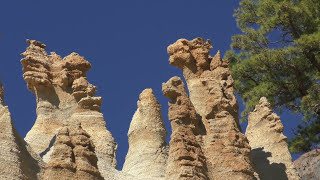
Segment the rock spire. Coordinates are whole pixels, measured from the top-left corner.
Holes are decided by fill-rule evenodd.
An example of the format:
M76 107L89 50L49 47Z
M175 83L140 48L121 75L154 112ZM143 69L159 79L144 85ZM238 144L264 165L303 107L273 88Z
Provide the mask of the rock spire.
M6 107L3 100L4 94L3 88L0 79L0 179L5 179L28 180L40 180L43 178L44 168L44 163L42 160L31 148L23 139L15 129L11 115L7 106Z
M293 180L299 180L300 178L298 174L292 161L291 155L289 152L287 142L287 137L282 134L284 128L279 117L274 113L272 112L270 104L265 97L262 97L259 102L259 104L255 107L254 111L249 114L248 120L248 124L246 134L252 149L252 156L253 160L254 168L257 174L257 178L262 180L267 179L271 179L284 180L288 179Z
M87 81L86 74L91 67L90 63L77 53L72 53L62 59L60 56L53 52L49 56L45 50L46 45L34 40L26 40L29 45L26 51L21 54L25 56L21 61L23 66L24 78L27 83L28 89L35 94L37 102L37 118L34 125L27 135L25 139L36 152L42 156L46 163L50 160L50 154L53 150L54 140L57 130L63 126L64 121L68 120L81 122L83 128L90 136L96 148L95 148L98 158L98 167L104 169L106 165L116 167L116 163L115 154L117 147L111 134L106 128L106 123L103 116L100 111L102 101L102 97L93 97L98 89Z
M196 111L200 118L200 124L203 125L201 146L207 163L208 175L209 179L244 179L249 180L254 178L249 144L247 139L242 133L239 125L238 114L238 104L235 96L234 83L228 67L228 61L221 58L219 52L213 57L209 56L209 52L212 47L210 41L204 42L203 38L197 38L190 41L184 39L180 39L168 47L168 53L170 54L169 63L174 66L182 70L184 76L188 86L191 101Z
M138 108L135 113L132 119L128 133L129 143L129 148L122 171L133 175L139 177L154 179L163 179L165 175L167 156L168 158L168 146L165 140L167 134L162 117L161 111L161 107L154 95L152 89L145 89L140 95L137 104Z
M283 126L278 116L273 113L266 98L262 98L253 112L249 114L249 123L245 136L241 130L238 118L238 105L235 95L234 83L229 68L229 64L226 59L222 59L219 50L213 58L208 54L212 48L210 41L205 42L201 37L193 40L180 39L168 47L169 59L170 64L182 70L187 87L181 78L173 77L161 85L164 96L170 99L168 115L172 129L171 139L169 145L165 141L167 134L161 114L161 107L154 95L152 89L146 89L140 94L136 111L132 119L128 133L129 148L122 171L115 170L117 163L115 157L117 146L112 135L107 129L104 117L100 110L103 98L95 96L97 88L88 81L86 73L91 69L91 64L77 53L73 53L63 58L53 52L48 55L45 50L46 45L34 40L27 40L30 46L22 54L23 76L27 84L28 89L35 94L37 105L37 118L34 125L23 140L16 130L7 107L4 102L4 93L0 78L0 179L37 180L61 179L124 180L174 180L178 179L227 180L285 179L296 180L300 179L292 161L287 145L286 138L283 134ZM298 171L302 174L304 179L317 177L314 172L318 165L318 150L309 153L297 160Z
M166 179L170 180L183 179L187 180L192 179L208 179L207 174L206 160L203 153L200 145L196 136L200 134L199 121L197 118L196 112L191 102L188 97L184 84L179 77L173 77L165 83L163 83L162 88L164 95L170 99L169 106L169 119L171 123L172 129L172 133L171 137L170 144L169 156L167 166Z

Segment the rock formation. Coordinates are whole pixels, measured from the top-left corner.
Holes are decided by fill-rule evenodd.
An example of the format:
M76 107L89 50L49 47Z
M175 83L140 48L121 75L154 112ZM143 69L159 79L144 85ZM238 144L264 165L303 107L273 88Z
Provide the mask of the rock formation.
M304 154L296 160L294 162L295 165L299 174L300 175L302 180L319 180L320 178L320 149L317 149L313 150Z
M256 105L255 110L249 114L246 135L249 141L250 145L252 149L252 155L255 172L257 173L257 178L262 180L267 179L288 180L296 180L300 179L298 174L292 161L292 159L288 149L287 140L286 136L282 134L284 128L279 117L274 113L272 112L271 107L266 98L262 97L260 100L258 105Z
M133 175L137 177L140 177L152 179L163 179L165 175L167 156L168 158L168 146L165 140L167 133L163 121L161 111L161 107L157 100L154 96L152 89L146 89L140 94L139 99L140 99L137 103L138 108L133 117L130 126L128 133L129 143L129 148L124 165L122 171Z
M179 179L226 180L283 179L296 180L300 178L294 166L287 146L286 137L282 134L283 128L279 117L273 113L266 99L262 98L256 108L249 116L249 123L246 134L247 138L241 131L238 118L238 105L235 95L234 82L230 74L228 61L221 58L219 51L213 58L208 54L212 46L209 41L205 42L201 37L190 41L182 38L168 47L169 59L170 64L181 69L188 85L189 95L181 78L175 76L162 85L163 94L170 99L168 116L172 127L170 146L165 141L167 134L162 118L160 105L154 95L152 89L146 89L141 93L137 104L138 108L134 115L128 132L129 148L123 170L119 171L115 169L117 165L115 157L117 146L111 134L107 129L104 117L100 110L102 103L102 97L95 97L97 90L95 86L89 83L86 75L91 67L90 63L75 52L63 58L52 52L49 56L45 50L46 45L34 40L26 40L31 45L22 54L23 76L27 84L28 89L35 94L37 105L37 118L34 125L23 141L15 128L8 109L4 102L4 93L0 78L0 179L41 180L71 179L142 180L174 180ZM318 178L317 172L319 155L317 151L312 151L295 162L304 179Z
M90 139L90 136L84 131L79 123L74 122L70 122L65 126L60 129L56 137L56 140L54 144L54 148L50 161L46 165L46 170L44 176L44 180L62 179L75 180L96 180L103 179L97 167L97 163L98 159L94 151L94 147L93 143Z
M16 130L13 123L10 112L4 102L4 93L0 78L0 179L7 180L5 179L26 180L38 180L42 179L44 171L44 163L42 160L31 148L23 139Z
M106 123L100 109L102 100L101 97L93 97L97 90L96 87L89 83L86 78L86 74L91 67L90 63L76 53L72 53L63 59L55 53L47 54L45 50L46 45L33 40L26 40L30 45L22 55L25 56L21 61L23 66L24 78L27 83L29 89L35 94L37 102L37 118L34 125L27 135L25 139L36 152L42 156L46 163L50 160L50 153L52 153L55 136L58 129L62 127L64 121L69 120L73 121L77 120L81 122L83 128L90 136L96 148L95 148L98 159L98 165L102 172L106 165L116 167L116 163L115 154L117 147L111 134L106 128Z
M249 144L247 139L242 133L239 125L238 114L238 106L233 85L234 83L229 70L227 60L222 60L219 52L213 57L209 56L209 51L212 47L209 41L205 42L202 38L198 38L191 41L185 39L181 39L168 47L168 53L171 55L169 59L170 64L182 70L188 86L191 101L194 106L196 111L200 118L200 124L202 139L201 147L206 158L209 179L242 179L249 180L254 178Z
M207 174L208 170L206 166L205 158L201 149L201 147L196 136L200 134L199 121L197 118L196 112L191 102L188 97L185 87L182 81L179 77L173 77L167 82L162 84L162 90L165 96L169 98L172 102L169 102L169 119L171 123L172 129L172 133L170 143L169 157L168 159L166 175L166 179L170 180L183 179L187 180L194 179L208 179Z

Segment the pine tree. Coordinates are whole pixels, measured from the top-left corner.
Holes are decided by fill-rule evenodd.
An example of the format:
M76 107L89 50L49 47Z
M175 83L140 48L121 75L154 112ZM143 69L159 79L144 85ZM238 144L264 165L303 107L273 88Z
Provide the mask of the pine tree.
M254 107L258 102L261 96L265 96L275 109L280 111L285 108L297 113L301 113L305 116L303 120L304 124L299 126L295 133L297 135L289 142L291 152L302 152L310 150L312 146L320 142L320 100L320 4L320 0L241 0L239 8L235 10L235 16L239 27L243 33L232 36L231 50L224 55L228 58L231 64L231 70L237 91L242 98L246 107L242 114L243 118L247 116L248 112L252 111Z

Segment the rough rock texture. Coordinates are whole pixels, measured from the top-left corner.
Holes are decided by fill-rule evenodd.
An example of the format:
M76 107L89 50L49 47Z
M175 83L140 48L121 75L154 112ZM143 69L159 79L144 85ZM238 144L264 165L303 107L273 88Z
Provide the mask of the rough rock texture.
M7 180L7 179L24 180L33 180L42 179L44 171L44 163L41 159L31 148L23 139L16 130L13 123L10 113L7 106L5 106L3 99L3 90L2 85L0 79L0 179Z
M300 176L302 180L319 180L320 178L320 149L316 149L302 155L299 159L295 160L294 163Z
M283 135L283 126L280 119L276 114L272 112L271 107L266 98L262 97L259 102L254 111L249 114L246 135L249 141L252 151L253 162L255 171L258 177L257 178L262 180L267 179L288 180L296 180L300 179L298 174L292 161L291 154L289 153L286 136Z
M103 116L100 112L100 108L102 101L101 97L93 97L98 89L87 81L86 74L91 67L90 63L76 53L72 53L63 59L55 53L47 54L45 50L46 45L33 40L26 40L30 45L22 55L25 56L21 61L24 73L23 77L27 83L29 89L35 94L37 102L37 119L34 125L25 138L25 139L36 152L42 156L46 163L50 160L50 155L53 149L54 139L58 129L62 127L64 121L69 120L76 120L80 121L84 130L90 135L95 147L99 169L106 169L106 166L116 167L116 162L115 155L117 147L111 134L106 128L106 124Z
M138 108L133 117L130 126L128 133L129 143L129 148L124 165L122 171L133 175L139 177L149 178L156 179L163 179L165 175L166 166L166 162L168 157L168 146L165 140L167 133L163 121L161 111L161 107L154 95L152 89L146 89L140 94L139 99L140 99L137 103Z
M61 128L58 133L56 137L54 149L50 160L46 165L46 170L44 176L44 180L64 179L69 180L96 180L103 179L97 167L97 163L98 159L94 152L94 147L93 143L90 139L90 137L81 127L80 123L74 123L74 122Z
M169 102L169 119L171 123L172 129L172 133L170 143L169 157L168 159L166 175L166 179L170 180L183 179L187 180L192 179L208 179L207 174L207 169L204 155L198 142L197 136L200 132L199 124L199 120L197 118L196 112L191 102L188 97L185 87L182 81L179 77L173 77L167 82L162 84L162 90L165 96L169 98L172 102Z
M233 85L234 83L229 70L227 60L222 60L219 52L213 57L209 56L209 51L212 47L209 41L205 42L202 38L198 38L191 41L185 39L181 39L168 47L168 53L171 55L169 59L170 64L177 67L182 70L188 86L191 101L200 119L200 125L202 137L202 143L200 143L206 159L208 171L208 175L210 179L235 179L240 180L242 179L249 180L254 178L249 144L247 139L242 133L239 125L238 114L238 106Z

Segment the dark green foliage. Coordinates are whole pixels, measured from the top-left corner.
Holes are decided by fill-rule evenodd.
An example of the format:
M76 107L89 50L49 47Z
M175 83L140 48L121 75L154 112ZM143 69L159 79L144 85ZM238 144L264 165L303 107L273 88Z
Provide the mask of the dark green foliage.
M317 147L316 145L319 144L320 140L319 132L320 126L320 121L319 119L305 124L303 125L305 126L299 125L297 130L296 133L296 137L292 139L289 143L289 150L292 152L298 153L299 152L303 152L310 151L314 146Z
M283 108L288 108L294 112L304 114L304 121L310 121L307 125L298 128L297 135L290 143L292 152L299 152L309 150L312 144L320 141L316 138L311 138L310 135L315 136L320 133L319 123L316 119L320 113L320 96L319 92L320 86L320 0L241 0L239 8L235 10L235 16L239 27L243 33L232 37L231 50L227 52L225 56L231 63L231 70L235 83L236 88L239 94L243 99L246 109L242 112L242 116L246 117L248 112L252 111L254 107L262 96L266 97L275 109L280 110ZM307 131L312 131L312 133L304 133Z

